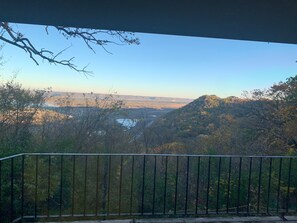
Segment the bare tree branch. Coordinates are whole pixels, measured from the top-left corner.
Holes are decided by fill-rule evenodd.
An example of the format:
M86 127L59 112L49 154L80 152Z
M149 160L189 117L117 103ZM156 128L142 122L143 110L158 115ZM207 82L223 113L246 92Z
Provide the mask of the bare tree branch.
M42 48L38 50L29 38L25 38L24 34L20 32L13 29L10 23L4 22L0 22L0 39L4 42L12 45L24 50L35 63L37 65L39 65L38 59L41 59L50 63L51 64L66 66L75 71L89 76L92 72L88 70L86 65L82 68L78 68L73 61L74 61L74 56L69 59L60 59L61 55L70 48L68 47L56 53L50 50ZM101 46L107 53L111 53L105 48L109 44L123 45L126 44L130 45L133 44L139 45L139 39L134 37L134 34L121 31L110 31L79 28L66 27L62 26L55 26L55 29L63 36L67 39L76 38L81 39L92 52L95 53L94 46ZM108 36L116 40L110 40L98 38L103 35ZM49 34L49 28L47 25L45 28L45 32Z

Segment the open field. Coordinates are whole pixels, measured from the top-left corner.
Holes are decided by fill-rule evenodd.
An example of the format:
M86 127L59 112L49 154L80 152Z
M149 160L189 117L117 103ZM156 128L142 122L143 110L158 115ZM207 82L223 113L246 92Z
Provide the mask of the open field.
M57 105L61 104L63 100L67 97L71 98L71 106L85 106L86 100L89 100L90 106L95 102L89 99L97 98L96 97L100 99L109 98L108 100L118 100L124 102L123 108L147 108L162 109L167 108L176 109L182 107L187 104L194 100L193 99L183 98L158 97L141 96L123 95L118 95L96 94L89 93L89 94L78 93L56 92L51 92L49 96L46 101L49 105Z

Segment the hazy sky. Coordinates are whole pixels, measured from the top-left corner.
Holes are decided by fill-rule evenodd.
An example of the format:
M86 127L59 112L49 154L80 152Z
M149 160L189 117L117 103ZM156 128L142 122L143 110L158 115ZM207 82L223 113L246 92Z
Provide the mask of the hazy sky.
M76 40L66 41L53 30L47 36L43 26L17 25L39 48L47 48L58 51L71 46L64 55L67 59L75 55L75 61L80 68L88 64L88 69L93 71L93 76L86 77L66 67L51 65L41 61L39 67L21 50L6 44L1 53L4 57L5 65L0 69L1 80L11 77L13 73L17 72L17 80L26 87L35 88L41 88L52 87L52 90L59 91L91 92L104 93L116 92L120 94L196 98L205 94L215 94L222 97L233 96L240 96L242 91L268 87L277 82L282 81L291 76L296 75L297 65L297 45L215 39L205 38L149 34L135 33L140 40L141 44L137 46L106 46L112 54L108 54L102 48L96 47L96 55L86 47L83 42Z

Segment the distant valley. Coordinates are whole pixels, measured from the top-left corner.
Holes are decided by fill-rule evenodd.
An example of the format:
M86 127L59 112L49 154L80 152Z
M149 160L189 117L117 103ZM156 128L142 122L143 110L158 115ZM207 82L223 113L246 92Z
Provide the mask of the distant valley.
M70 95L71 99L71 106L79 107L85 105L86 99L90 99L96 97L99 99L103 99L112 95L111 99L116 100L123 101L123 108L141 108L164 109L176 109L182 107L187 104L193 101L195 99L181 98L162 97L144 96L122 95L112 94L114 95L91 93L86 94L82 93L57 92L51 92L46 100L47 104L54 106L58 106L60 100Z

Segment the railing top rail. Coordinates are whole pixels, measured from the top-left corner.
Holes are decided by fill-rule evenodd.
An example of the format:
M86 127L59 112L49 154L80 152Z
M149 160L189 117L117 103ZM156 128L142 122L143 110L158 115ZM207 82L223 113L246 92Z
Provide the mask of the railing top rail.
M261 155L217 155L197 154L145 154L141 153L137 154L133 153L22 153L14 155L13 155L6 157L0 158L0 161L2 161L22 156L147 156L168 157L206 157L221 158L219 157L226 158L292 158L297 159L297 156L281 156Z
M0 158L0 161L8 160L9 159L19 157L24 155L22 152L21 154L17 154L6 157L4 157Z
M221 158L219 157L232 158L297 158L297 156L282 156L252 155L220 155L194 154L149 154L137 153L139 154L131 153L24 153L18 155L33 156L149 156L170 157L208 157Z

